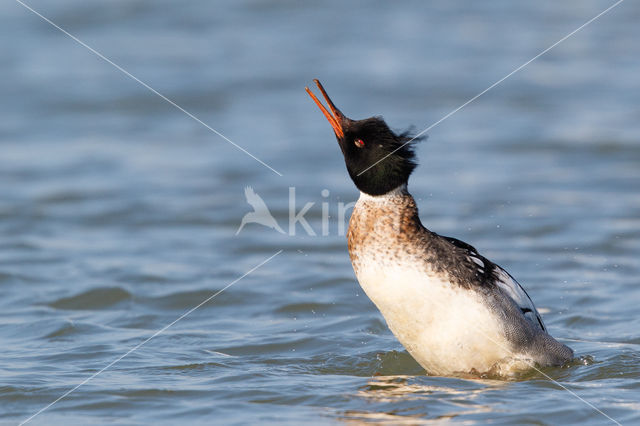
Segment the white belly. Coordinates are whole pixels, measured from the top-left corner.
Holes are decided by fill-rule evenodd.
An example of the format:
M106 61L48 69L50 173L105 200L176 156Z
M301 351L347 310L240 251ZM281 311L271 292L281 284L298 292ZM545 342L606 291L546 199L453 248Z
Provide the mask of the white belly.
M393 333L415 359L431 374L465 373L474 370L479 373L493 371L499 374L505 374L504 368L510 369L526 367L519 362L514 362L509 343L505 339L502 326L489 307L484 304L476 292L455 286L434 274L430 276L409 266L397 266L370 264L358 268L357 277L362 288L379 309Z

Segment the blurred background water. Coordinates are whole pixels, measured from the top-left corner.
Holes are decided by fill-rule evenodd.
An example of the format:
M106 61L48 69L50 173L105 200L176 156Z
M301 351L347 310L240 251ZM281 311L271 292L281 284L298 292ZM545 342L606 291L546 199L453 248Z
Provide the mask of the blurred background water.
M315 78L321 79L339 107L353 119L381 114L393 128L422 130L614 3L605 1L369 2L218 1L214 2L33 0L29 5L280 172L274 173L13 1L0 4L0 292L0 422L12 425L24 420L277 252L283 252L32 420L29 424L200 424L385 422L415 424L437 420L471 423L605 424L611 421L543 375L533 372L513 381L429 377L401 347L355 281L338 221L338 206L358 198L328 124L303 90ZM466 240L515 275L536 302L552 334L575 349L578 359L571 365L543 372L624 425L640 422L640 285L640 108L640 4L628 0L433 129L417 150L421 163L410 184L426 226L437 232ZM288 231L289 187L296 187L296 212L311 201L306 218L317 235L311 237L299 223L293 236L251 223L235 236L242 216L251 210L243 194L249 185L264 199L282 228ZM327 235L322 235L323 202L331 215Z

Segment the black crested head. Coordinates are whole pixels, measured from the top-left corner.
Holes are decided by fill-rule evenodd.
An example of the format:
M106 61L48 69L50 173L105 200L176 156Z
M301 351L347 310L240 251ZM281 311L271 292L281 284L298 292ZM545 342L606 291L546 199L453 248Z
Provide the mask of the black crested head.
M347 169L352 180L361 191L370 195L381 195L389 192L406 183L417 164L415 160L413 145L415 141L406 133L397 134L390 130L382 118L374 117L355 121L350 120L345 128L344 138L337 138L344 156Z
M373 117L361 120L352 120L348 118L337 109L318 80L314 80L318 86L333 114L329 112L307 87L306 90L318 105L332 126L345 159L346 166L351 178L359 190L370 195L381 195L389 192L406 183L416 164L413 144L419 139L410 137L408 132L397 134L390 129L381 117Z

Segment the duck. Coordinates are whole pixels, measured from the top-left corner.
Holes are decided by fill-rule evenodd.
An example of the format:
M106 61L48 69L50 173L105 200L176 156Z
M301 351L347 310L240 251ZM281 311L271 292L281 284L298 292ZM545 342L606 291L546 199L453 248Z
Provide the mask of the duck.
M358 120L349 119L335 106L320 82L316 79L316 84L329 108L327 109L309 88L305 88L331 125L343 156L348 174L360 193L351 215L347 235L348 252L356 278L364 292L381 313L388 327L407 351L430 375L483 374L510 375L533 368L563 365L573 358L573 350L552 337L528 293L507 271L481 254L471 245L456 238L440 235L422 225L415 200L408 190L408 181L416 166L415 139L408 132L398 133L391 130L382 117L376 116Z

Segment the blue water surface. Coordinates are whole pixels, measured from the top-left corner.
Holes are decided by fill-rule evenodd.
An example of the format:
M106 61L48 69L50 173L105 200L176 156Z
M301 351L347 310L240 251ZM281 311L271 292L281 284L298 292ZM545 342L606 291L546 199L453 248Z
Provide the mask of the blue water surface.
M511 272L528 289L552 334L575 350L577 359L568 366L529 372L515 379L429 376L402 348L356 282L348 257L340 209L358 198L329 125L303 90L319 77L341 110L354 119L381 114L393 129L424 130L610 6L614 1L366 2L218 1L214 2L33 0L27 3L4 1L0 7L0 325L0 424L122 424L310 424L357 423L419 424L433 421L506 424L632 424L640 422L640 264L640 4L625 1L428 131L429 138L416 148L421 164L409 182L427 228L465 240ZM252 210L244 198L247 185L263 199L284 233L250 222L236 235L243 216ZM307 229L299 222L290 226L290 209L299 212L308 202ZM79 39L85 47L28 10L27 6Z

